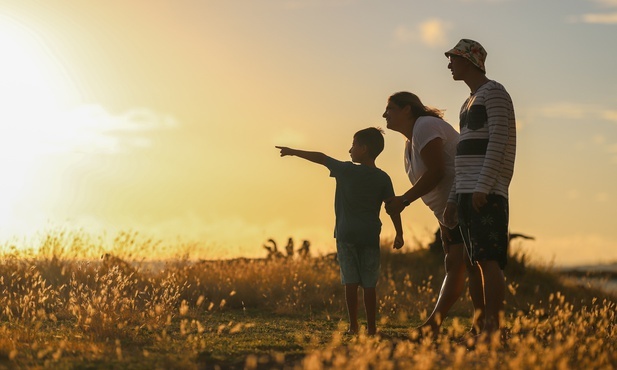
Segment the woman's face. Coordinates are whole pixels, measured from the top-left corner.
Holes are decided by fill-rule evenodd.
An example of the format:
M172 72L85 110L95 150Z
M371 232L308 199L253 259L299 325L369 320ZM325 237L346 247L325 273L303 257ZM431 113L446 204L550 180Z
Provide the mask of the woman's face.
M409 109L401 108L396 104L390 101L388 103L384 113L383 113L382 117L386 119L386 128L397 131L407 123L409 116Z

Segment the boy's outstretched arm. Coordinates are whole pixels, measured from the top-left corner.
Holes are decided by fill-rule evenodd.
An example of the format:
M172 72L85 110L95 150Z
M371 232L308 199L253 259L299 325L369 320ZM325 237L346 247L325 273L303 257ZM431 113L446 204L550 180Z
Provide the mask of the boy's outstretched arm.
M399 249L403 247L404 243L402 225L400 213L396 213L389 216L391 217L396 233L396 235L394 241L393 248L395 249Z
M280 157L287 156L296 156L310 161L319 164L325 165L326 161L328 157L324 154L319 152L315 152L299 150L281 146L274 146L278 149L280 149Z

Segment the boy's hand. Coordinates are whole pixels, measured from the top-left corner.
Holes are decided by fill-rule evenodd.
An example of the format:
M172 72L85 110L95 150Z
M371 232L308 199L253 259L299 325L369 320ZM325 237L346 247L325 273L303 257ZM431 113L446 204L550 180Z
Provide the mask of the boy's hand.
M444 222L445 226L451 229L457 226L458 224L458 218L457 205L456 203L448 202L444 211Z
M280 149L280 155L281 157L286 156L293 155L293 149L287 147L281 146L275 146L275 148Z
M390 198L389 198L384 201L385 203L385 207L387 214L391 215L396 214L400 214L404 209L406 207L404 203L404 198L401 196L394 196Z
M397 249L397 250L402 248L404 244L403 236L401 234L397 234L395 237L393 245L393 249Z

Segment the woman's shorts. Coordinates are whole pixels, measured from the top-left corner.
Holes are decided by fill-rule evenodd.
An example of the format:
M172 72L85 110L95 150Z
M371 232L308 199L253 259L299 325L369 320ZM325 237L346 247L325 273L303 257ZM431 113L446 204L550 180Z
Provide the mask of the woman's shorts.
M379 245L370 245L358 244L341 241L337 241L337 254L340 267L341 279L342 284L358 284L365 288L371 288L376 286L380 270L380 250Z
M509 232L508 228L509 216L509 210L508 201L505 197L491 193L487 197L487 204L482 207L479 212L474 210L472 204L472 194L458 194L458 205L459 225L467 251L472 262L487 260L497 261L501 269L504 269L507 262L507 250L509 242Z
M440 224L440 233L443 247L445 252L448 253L448 248L452 245L463 244L464 242L462 235L458 226L451 229L444 225ZM450 239L448 240L444 234L448 233Z

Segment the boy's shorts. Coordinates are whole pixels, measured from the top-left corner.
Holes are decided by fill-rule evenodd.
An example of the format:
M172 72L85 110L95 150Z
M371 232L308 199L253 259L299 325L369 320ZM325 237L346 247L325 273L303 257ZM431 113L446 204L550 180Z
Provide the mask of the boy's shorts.
M365 288L371 288L376 286L378 280L380 269L380 250L379 245L368 245L351 243L337 240L337 252L341 276L341 281L343 285L350 284L358 284Z
M508 228L509 216L509 211L508 200L502 196L490 193L487 197L487 204L482 207L478 213L474 210L472 204L472 194L458 194L458 205L459 225L465 244L467 251L472 262L487 260L497 261L501 269L504 269L507 262L507 250L509 242L509 232Z

